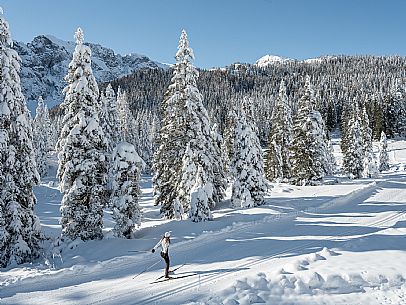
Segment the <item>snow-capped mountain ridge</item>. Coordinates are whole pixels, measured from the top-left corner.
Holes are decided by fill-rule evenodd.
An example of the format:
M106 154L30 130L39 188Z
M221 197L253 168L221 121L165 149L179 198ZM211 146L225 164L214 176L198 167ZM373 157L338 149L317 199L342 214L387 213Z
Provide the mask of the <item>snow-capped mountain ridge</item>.
M275 55L270 55L268 54L258 59L255 63L256 66L262 68L275 64L284 64L295 61L305 63L311 64L314 63L319 63L323 61L326 61L337 58L334 56L320 56L315 58L311 58L303 60L298 60L290 58L287 58Z
M286 63L290 61L294 61L293 59L281 57L276 55L269 55L269 54L262 57L256 61L255 65L259 67L265 67L274 64L282 63Z
M72 41L65 41L50 35L41 35L36 37L30 43L18 42L14 42L14 47L17 51L22 59L21 72L20 74L23 92L27 100L29 109L33 111L36 105L36 100L42 95L49 108L63 102L63 96L62 91L65 85L64 77L67 73L70 60L76 44ZM113 50L94 43L84 43L92 49L92 65L93 73L99 83L107 82L132 73L137 70L147 68L166 68L167 66L157 62L153 61L146 56L134 53L126 55L117 54Z

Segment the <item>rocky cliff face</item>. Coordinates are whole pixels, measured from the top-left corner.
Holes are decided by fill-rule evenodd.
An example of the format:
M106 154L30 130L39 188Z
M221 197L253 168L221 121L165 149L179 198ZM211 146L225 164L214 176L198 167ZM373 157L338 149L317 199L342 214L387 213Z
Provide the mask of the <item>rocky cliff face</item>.
M31 43L14 42L14 47L19 54L22 60L22 68L20 74L23 92L27 100L28 106L32 113L36 106L36 101L41 95L47 103L48 107L52 107L62 102L64 97L62 91L66 84L63 77L67 74L68 65L71 60L75 46L74 42L63 41L51 36L41 36L35 37ZM92 49L92 67L95 78L100 83L109 81L132 73L137 70L145 68L165 68L166 66L151 60L146 56L135 54L125 55L115 54L113 50L109 49L97 44L90 43L86 43Z

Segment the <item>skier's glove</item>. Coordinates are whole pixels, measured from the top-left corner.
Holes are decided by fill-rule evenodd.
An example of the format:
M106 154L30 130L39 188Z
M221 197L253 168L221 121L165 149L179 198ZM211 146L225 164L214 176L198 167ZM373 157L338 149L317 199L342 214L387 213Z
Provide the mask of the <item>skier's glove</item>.
M152 249L152 253L156 252L155 251L155 249Z

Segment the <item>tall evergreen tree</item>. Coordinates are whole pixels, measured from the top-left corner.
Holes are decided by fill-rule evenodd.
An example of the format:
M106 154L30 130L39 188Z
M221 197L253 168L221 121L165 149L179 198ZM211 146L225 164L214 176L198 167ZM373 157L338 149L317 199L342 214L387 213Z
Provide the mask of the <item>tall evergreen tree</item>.
M234 142L236 137L235 130L237 122L237 110L234 104L229 111L226 120L225 124L224 137L224 141L222 147L222 149L225 153L226 164L225 165L227 174L230 176L232 175L232 167L231 163L234 157L234 148L235 144Z
M218 130L217 124L213 124L211 131L211 140L213 144L213 149L212 153L213 159L213 187L213 201L209 201L209 207L212 208L219 202L224 198L227 186L226 163L227 163L226 156L222 150L223 143L223 139Z
M327 117L326 124L328 131L333 131L337 126L338 119L337 116L337 104L336 97L333 92L332 92L328 101L327 108Z
M334 156L334 149L330 139L328 139L327 142L327 157L326 155L327 161L325 171L326 175L331 175L335 173L337 169L337 165L336 160Z
M343 106L341 117L341 127L340 125L341 133L341 150L344 155L347 152L348 146L348 124L351 119L351 108L348 102L345 102Z
M197 222L209 220L212 220L212 216L209 205L209 199L213 197L213 188L211 183L207 181L207 177L203 170L199 164L195 179L195 184L192 188L190 192L190 204L189 217L193 222Z
M182 31L176 56L176 63L174 67L173 76L162 105L163 113L159 142L159 147L154 156L154 183L155 203L161 205L161 213L168 218L174 218L174 203L176 199L180 200L183 207L189 206L190 196L179 196L180 192L189 192L178 188L182 185L179 181L183 175L182 171L183 165L182 160L186 148L189 143L196 168L200 167L207 179L206 183L211 184L213 191L208 201L209 208L215 206L218 201L222 199L224 192L224 186L216 177L220 168L216 163L219 159L214 141L210 133L210 123L208 114L202 103L203 98L197 87L198 72L192 64L194 56L185 31ZM182 202L183 197L188 202Z
M36 201L33 191L33 186L38 183L39 177L36 167L32 141L32 130L25 100L21 90L19 73L21 59L12 46L13 44L9 30L9 26L1 12L0 17L0 68L1 72L0 83L0 267L32 261L39 256L42 238L43 238L38 217L34 215L34 208Z
M252 119L252 105L250 99L244 99L243 106L241 112L237 119L235 130L236 137L234 141L234 154L232 162L234 181L232 187L231 206L236 208L241 207L247 208L262 205L264 202L264 196L268 187L264 174L262 151L259 140L256 134L256 129L254 121L248 121L248 117Z
M387 139L385 134L382 130L380 141L379 152L379 166L378 168L380 172L389 170L389 158L387 150Z
M372 140L372 130L369 125L369 120L367 112L365 106L364 106L361 113L361 126L363 145L363 151L364 155L363 164L363 177L368 178L375 177L378 173L377 165L376 164L375 157L373 153Z
M131 238L132 234L136 227L140 225L142 216L141 208L138 202L139 197L141 193L139 185L140 174L144 163L135 150L135 148L132 144L125 142L120 142L113 151L112 162L113 182L112 186L111 207L113 214L113 218L116 223L114 227L114 234L118 237Z
M117 105L120 124L120 128L121 140L132 144L137 148L137 143L136 134L134 130L135 128L135 122L134 118L130 109L128 100L127 93L119 88L118 87L117 98Z
M292 138L292 116L286 92L286 87L284 81L282 80L280 85L278 98L274 107L271 120L272 124L269 140L269 145L266 160L267 167L266 168L266 176L269 181L282 181L290 178L291 174L290 149Z
M136 130L137 146L138 152L140 156L145 162L146 166L145 170L149 172L152 167L152 160L154 149L155 134L156 130L154 130L154 118L153 120L154 115L148 110L144 110L138 112L135 119L136 125Z
M343 164L344 172L351 178L359 178L362 176L363 170L364 148L363 150L363 135L362 131L360 113L358 103L355 99L351 118L348 122L346 127L347 131L347 137L348 141L347 148L344 152L343 160Z
M49 147L50 128L48 116L47 109L41 96L38 99L38 105L36 109L36 115L33 121L33 133L36 162L38 171L41 177L47 176L48 168L47 159Z
M388 137L392 138L397 135L403 135L406 131L406 103L403 89L400 85L400 82L396 81L392 86L389 94L386 101L386 113L385 118L386 128L385 132Z
M116 145L116 144L120 142L120 122L118 114L117 105L117 100L113 89L112 88L111 84L108 84L105 91L101 98L101 103L102 109L100 117L100 122L107 140L108 145L107 148L107 153L111 154Z
M182 176L179 182L178 189L178 194L177 198L182 206L183 213L189 213L190 209L190 194L191 190L195 184L195 181L197 173L197 166L195 162L196 160L195 156L196 152L192 150L190 143L188 143L182 160L182 167L181 172Z
M321 179L326 173L329 167L327 155L327 141L324 122L319 112L315 108L314 92L310 83L310 77L307 75L305 85L304 92L299 101L298 110L294 119L293 138L291 149L292 155L292 182L299 185L309 184Z
M106 156L107 142L102 129L99 124L98 110L100 108L97 103L99 93L97 84L91 69L91 49L83 44L83 32L79 27L75 34L76 45L72 60L69 66L68 75L64 78L68 83L64 90L65 96L63 106L65 113L61 134L57 144L59 164L57 176L61 182L61 190L64 194L61 205L62 235L73 240L78 238L85 240L102 238L102 220L103 212L102 208L106 200Z

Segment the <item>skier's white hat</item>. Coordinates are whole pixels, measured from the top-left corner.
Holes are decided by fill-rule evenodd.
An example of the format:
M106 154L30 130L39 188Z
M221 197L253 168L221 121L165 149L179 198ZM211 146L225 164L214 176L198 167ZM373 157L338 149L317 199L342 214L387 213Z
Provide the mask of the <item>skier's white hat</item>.
M165 232L164 237L170 237L171 235L169 231L167 232Z

